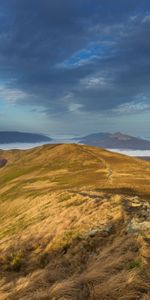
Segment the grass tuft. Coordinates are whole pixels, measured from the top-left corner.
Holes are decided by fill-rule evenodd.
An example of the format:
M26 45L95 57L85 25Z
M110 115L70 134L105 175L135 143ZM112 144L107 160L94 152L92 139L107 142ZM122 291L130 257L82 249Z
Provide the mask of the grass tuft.
M129 264L128 266L128 270L131 270L135 268L140 268L141 264L139 260L132 260Z

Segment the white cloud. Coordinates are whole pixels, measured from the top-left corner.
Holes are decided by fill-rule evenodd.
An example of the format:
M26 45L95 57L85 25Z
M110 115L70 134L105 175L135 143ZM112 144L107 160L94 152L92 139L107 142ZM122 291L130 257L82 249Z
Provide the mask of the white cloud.
M80 82L82 86L83 84L84 88L93 88L102 86L106 85L106 81L104 77L89 77L84 79L83 78Z
M149 23L150 21L150 15L147 15L143 18L142 23Z
M129 18L132 22L136 21L139 16L138 14L136 15L129 16L131 17Z
M76 103L72 103L70 104L69 105L69 111L72 112L78 112L79 110L82 106L81 104Z
M8 102L13 104L14 103L27 97L28 95L24 92L18 89L9 88L4 86L5 85L1 85L0 88L0 99Z
M147 110L150 110L150 103L149 103L142 101L138 102L134 101L133 102L129 102L122 104L115 109L113 110L118 113L123 113L132 114Z

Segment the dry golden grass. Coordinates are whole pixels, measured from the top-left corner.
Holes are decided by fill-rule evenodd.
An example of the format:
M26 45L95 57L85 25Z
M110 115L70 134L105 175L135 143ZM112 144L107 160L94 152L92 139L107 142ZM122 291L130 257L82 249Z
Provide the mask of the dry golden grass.
M24 151L0 151L0 158L5 158L7 163L0 171L0 274L0 300L35 300L89 300L113 300L117 299L124 300L140 299L145 300L150 299L150 191L150 163L92 147L76 145L52 145Z

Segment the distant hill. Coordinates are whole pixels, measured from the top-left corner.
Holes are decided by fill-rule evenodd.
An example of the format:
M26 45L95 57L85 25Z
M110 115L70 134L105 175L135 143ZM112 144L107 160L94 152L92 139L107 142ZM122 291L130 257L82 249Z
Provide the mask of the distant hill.
M141 150L150 150L150 141L138 138L118 132L113 134L111 133L97 133L86 136L80 139L80 143L89 145L101 147L111 149L122 149Z
M48 142L52 140L52 139L46 136L41 134L29 133L25 132L9 131L0 131L0 144L15 143L31 143Z

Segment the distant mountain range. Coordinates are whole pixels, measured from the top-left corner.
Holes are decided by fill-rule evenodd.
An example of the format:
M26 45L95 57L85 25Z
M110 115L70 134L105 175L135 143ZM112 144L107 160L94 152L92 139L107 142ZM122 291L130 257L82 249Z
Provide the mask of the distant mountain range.
M113 149L121 149L140 150L150 150L150 141L138 138L118 132L113 134L111 133L97 133L89 135L84 137L79 140L80 143L89 145L96 146L104 148Z
M135 137L118 132L116 133L96 133L88 135L79 139L77 139L79 143L89 145L105 148L110 149L118 149L139 150L150 150L150 141ZM44 142L47 143L53 141L50 137L40 134L24 132L12 131L0 131L0 144L22 143L40 143Z
M35 143L46 142L50 142L52 139L44 135L40 134L29 133L25 132L9 131L0 131L0 144L17 143Z

